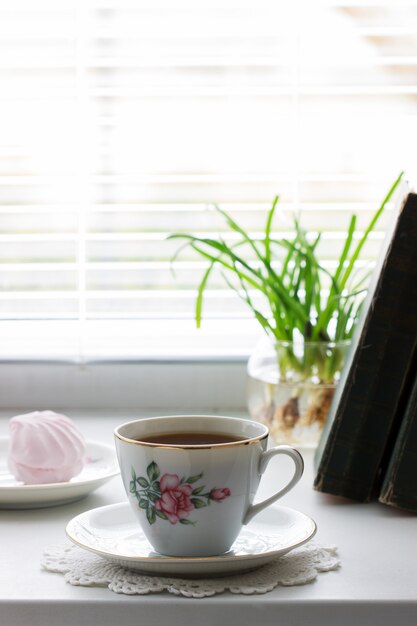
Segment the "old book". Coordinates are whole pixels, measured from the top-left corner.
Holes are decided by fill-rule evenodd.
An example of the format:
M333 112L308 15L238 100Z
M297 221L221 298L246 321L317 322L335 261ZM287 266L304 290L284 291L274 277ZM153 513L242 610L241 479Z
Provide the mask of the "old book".
M384 476L379 498L380 502L402 508L417 511L417 376L416 378L408 402L406 406L397 437L390 456L387 469Z
M386 238L368 293L347 361L330 410L329 417L316 453L316 466L317 472L314 485L317 490L362 501L368 501L378 496L382 475L397 434L401 417L401 403L410 387L410 383L417 357L417 195L408 192L396 214Z

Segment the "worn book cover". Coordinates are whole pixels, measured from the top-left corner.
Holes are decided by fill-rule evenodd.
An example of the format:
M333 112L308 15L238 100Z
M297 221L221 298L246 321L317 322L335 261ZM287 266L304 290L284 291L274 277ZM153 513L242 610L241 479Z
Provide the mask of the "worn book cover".
M402 508L417 511L417 378L416 376L408 402L404 410L404 414L392 452L390 456L387 469L384 476L379 498L380 502Z
M401 417L401 404L410 388L410 381L417 355L417 195L408 192L397 210L386 238L368 293L347 361L330 410L329 417L316 453L316 476L314 485L317 490L367 502L378 495L385 463L394 444Z

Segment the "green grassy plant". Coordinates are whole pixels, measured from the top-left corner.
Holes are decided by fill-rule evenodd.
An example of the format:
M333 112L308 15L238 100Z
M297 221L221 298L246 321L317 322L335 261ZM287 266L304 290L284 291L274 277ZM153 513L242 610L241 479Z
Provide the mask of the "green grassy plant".
M180 251L187 245L209 262L203 275L197 293L195 314L197 326L201 326L204 293L214 268L219 267L226 282L245 302L265 332L276 342L285 342L286 348L279 358L281 370L288 368L307 374L314 365L322 382L330 381L339 369L346 350L332 350L331 355L323 348L324 344L350 341L363 303L370 272L360 273L354 267L370 234L401 181L402 172L393 184L364 231L358 234L356 230L357 216L351 215L345 240L333 274L320 263L317 252L321 232L311 237L302 226L300 220L294 216L294 235L290 238L279 238L274 234L273 225L280 199L276 196L268 213L262 236L255 239L225 211L216 206L235 238L234 243L227 244L222 237L215 238L201 237L183 233L172 234L169 238L185 241ZM309 345L308 358L296 356L291 344L300 338ZM263 294L266 305L262 312L254 302L253 293ZM330 286L325 294L323 287L324 281Z

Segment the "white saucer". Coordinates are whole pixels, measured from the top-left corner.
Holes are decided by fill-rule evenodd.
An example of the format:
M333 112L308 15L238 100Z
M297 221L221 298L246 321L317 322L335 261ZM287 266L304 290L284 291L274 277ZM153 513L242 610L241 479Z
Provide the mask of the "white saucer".
M89 494L111 478L119 473L119 469L115 452L112 446L90 441L86 441L86 451L87 461L81 473L73 478L69 482L33 485L26 485L16 480L13 475L8 472L6 459L7 459L8 438L3 436L0 440L0 509L24 509L48 507L75 501Z
M244 528L229 552L221 556L194 558L182 558L163 556L153 551L141 530L128 502L96 508L78 515L69 522L66 529L68 537L77 545L117 564L145 573L176 576L200 576L224 575L253 570L305 543L313 537L316 531L316 523L303 513L285 507L271 506L257 516L255 520Z

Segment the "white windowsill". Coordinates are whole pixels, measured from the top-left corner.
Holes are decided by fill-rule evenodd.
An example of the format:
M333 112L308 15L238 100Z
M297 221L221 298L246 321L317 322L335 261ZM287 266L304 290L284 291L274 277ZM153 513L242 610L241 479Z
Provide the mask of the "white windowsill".
M318 530L315 540L319 545L336 545L342 562L341 570L321 574L314 583L290 587L280 586L266 594L245 595L227 593L196 600L165 594L151 594L138 597L112 593L107 588L74 586L66 584L62 576L41 571L39 563L43 550L49 546L65 542L65 527L69 520L85 510L126 500L120 477L116 477L83 500L58 507L26 511L2 511L2 567L0 571L0 624L10 626L72 626L76 625L127 626L138 624L173 626L196 624L210 626L226 620L232 625L249 626L258 625L343 626L377 624L381 626L409 626L416 623L415 563L417 558L417 544L415 540L415 515L376 503L360 504L318 493L311 488L314 476L312 451L304 450L305 472L299 484L284 497L278 504L296 509L310 516L317 522ZM70 413L87 438L112 444L114 426L128 419L147 414L127 412L89 412L82 409ZM277 460L278 465L270 468L260 486L259 499L269 496L286 471ZM7 435L10 413L2 411L0 415L0 435Z

